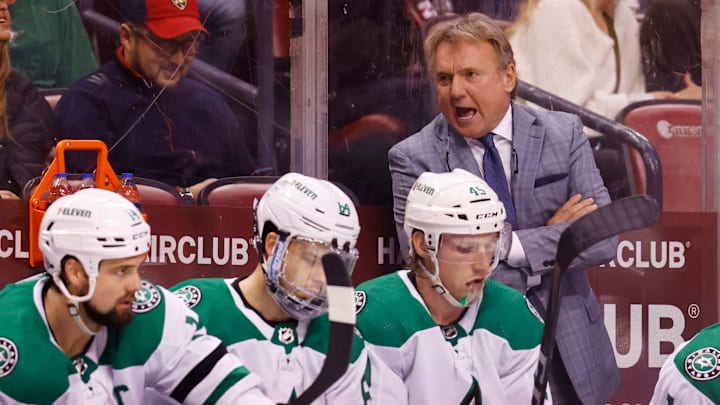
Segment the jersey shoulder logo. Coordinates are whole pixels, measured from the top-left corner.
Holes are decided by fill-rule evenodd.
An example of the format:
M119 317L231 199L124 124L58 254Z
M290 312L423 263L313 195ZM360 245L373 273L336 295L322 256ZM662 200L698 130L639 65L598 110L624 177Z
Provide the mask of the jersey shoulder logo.
M0 378L6 376L12 372L18 362L19 355L18 350L16 346L13 341L4 337L0 337Z
M365 291L357 291L356 289L355 294L355 310L356 314L360 313L364 308L366 304L367 300L367 297Z
M144 313L149 311L158 306L161 300L161 295L159 289L149 282L144 280L141 283L141 289L136 292L134 298L132 305L132 310L137 313Z
M201 290L193 285L186 285L175 291L174 294L184 302L188 308L194 308L200 301L202 297Z
M713 347L706 347L695 351L687 356L685 360L685 371L693 380L705 381L714 379L720 375L720 350Z

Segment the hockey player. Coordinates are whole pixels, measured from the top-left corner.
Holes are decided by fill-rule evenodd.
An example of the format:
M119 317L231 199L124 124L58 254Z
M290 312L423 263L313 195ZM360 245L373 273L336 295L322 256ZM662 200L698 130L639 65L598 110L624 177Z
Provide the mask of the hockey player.
M537 364L543 325L530 305L519 292L488 279L504 249L509 249L510 233L503 204L482 179L462 169L456 169L449 173L423 173L414 184L408 196L404 229L411 243L412 254L409 268L365 282L356 290L357 327L371 349L405 381L411 404L530 404L533 388L533 375Z
M288 173L277 180L264 195L255 208L255 245L261 262L247 278L225 279L196 279L183 282L173 288L200 316L209 333L220 337L228 348L246 363L247 367L263 379L263 391L274 401L286 403L302 394L319 375L328 349L328 328L326 285L321 259L328 252L338 253L350 273L358 256L355 246L360 230L357 213L351 199L332 183L295 173ZM345 374L318 398L313 404L402 404L407 402L404 384L382 362L369 356L361 338L355 337L349 368Z
M672 355L668 357L660 370L658 379L650 405L681 405L685 404L700 405L720 404L720 324L716 323L701 330L689 341L678 347Z
M143 404L145 389L153 389L184 404L217 403L270 403L258 388L259 378L251 373L214 337L207 335L197 316L169 291L139 278L139 267L145 261L150 244L150 228L134 205L118 194L103 189L86 189L56 200L49 208L41 221L39 243L43 254L46 273L6 286L0 295L0 404Z

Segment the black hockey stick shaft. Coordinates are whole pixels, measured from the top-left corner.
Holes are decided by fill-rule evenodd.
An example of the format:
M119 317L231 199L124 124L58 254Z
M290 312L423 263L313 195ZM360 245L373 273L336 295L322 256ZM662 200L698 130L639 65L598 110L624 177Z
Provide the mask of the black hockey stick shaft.
M541 343L538 365L536 370L532 405L544 404L548 375L548 369L554 353L558 314L561 296L560 291L563 277L571 262L584 251L593 245L603 240L622 233L650 226L656 223L660 213L659 207L655 200L647 196L631 196L613 202L579 219L573 223L564 231L559 240L551 289Z
M322 257L323 267L327 282L327 289L330 326L328 346L328 351L321 370L315 381L295 400L290 403L294 405L308 405L312 402L343 375L347 369L351 360L352 346L354 338L354 328L356 319L354 293L350 276L338 254L330 253Z

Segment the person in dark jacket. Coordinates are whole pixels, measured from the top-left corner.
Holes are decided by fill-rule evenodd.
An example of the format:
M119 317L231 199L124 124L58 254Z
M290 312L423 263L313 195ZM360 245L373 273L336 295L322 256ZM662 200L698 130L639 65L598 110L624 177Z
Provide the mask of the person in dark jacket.
M701 97L701 91L699 86L702 82L702 65L700 24L701 16L700 0L654 0L648 3L647 11L640 27L641 60L646 82L647 91L666 91L677 92L694 83L697 88L695 94L697 99Z
M0 197L6 199L17 199L21 194L23 186L31 179L41 174L53 145L55 130L52 112L49 105L27 77L11 68L7 45L10 38L10 16L7 2L3 1L0 4Z
M154 179L185 189L196 195L207 184L216 178L250 174L256 167L244 141L242 127L221 95L201 82L185 76L190 64L197 54L199 39L206 31L199 19L197 0L125 0L117 4L125 21L120 27L120 45L114 59L102 66L95 72L75 82L65 93L54 111L61 139L100 139L108 145L110 163L117 172L133 172L136 176ZM77 151L75 156L68 155L67 162L71 171L86 172L93 170L96 157Z

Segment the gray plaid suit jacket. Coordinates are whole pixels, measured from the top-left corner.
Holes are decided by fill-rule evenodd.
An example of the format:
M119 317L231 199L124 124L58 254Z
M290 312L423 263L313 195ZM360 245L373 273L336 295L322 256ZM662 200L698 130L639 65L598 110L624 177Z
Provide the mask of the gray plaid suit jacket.
M588 140L578 116L559 112L540 111L513 103L513 164L511 179L511 190L518 220L519 229L515 231L522 245L529 263L530 268L513 268L501 263L493 272L491 277L524 293L543 313L547 305L551 283L550 276L559 238L569 222L546 227L547 220L574 194L581 193L583 197L592 197L600 207L611 201L596 166ZM562 299L558 320L556 361L562 361L576 393L585 404L603 404L616 390L619 378L613 350L601 317L599 303L590 285L585 268L607 262L615 256L618 238L613 238L594 245L574 261L563 282ZM389 152L389 166L392 178L394 201L394 215L401 249L408 253L408 243L403 228L406 198L415 179L424 171L445 172L460 167L480 176L480 170L465 140L450 127L443 116L439 115L419 132L396 144ZM554 386L550 373L552 393L562 392L562 387Z

